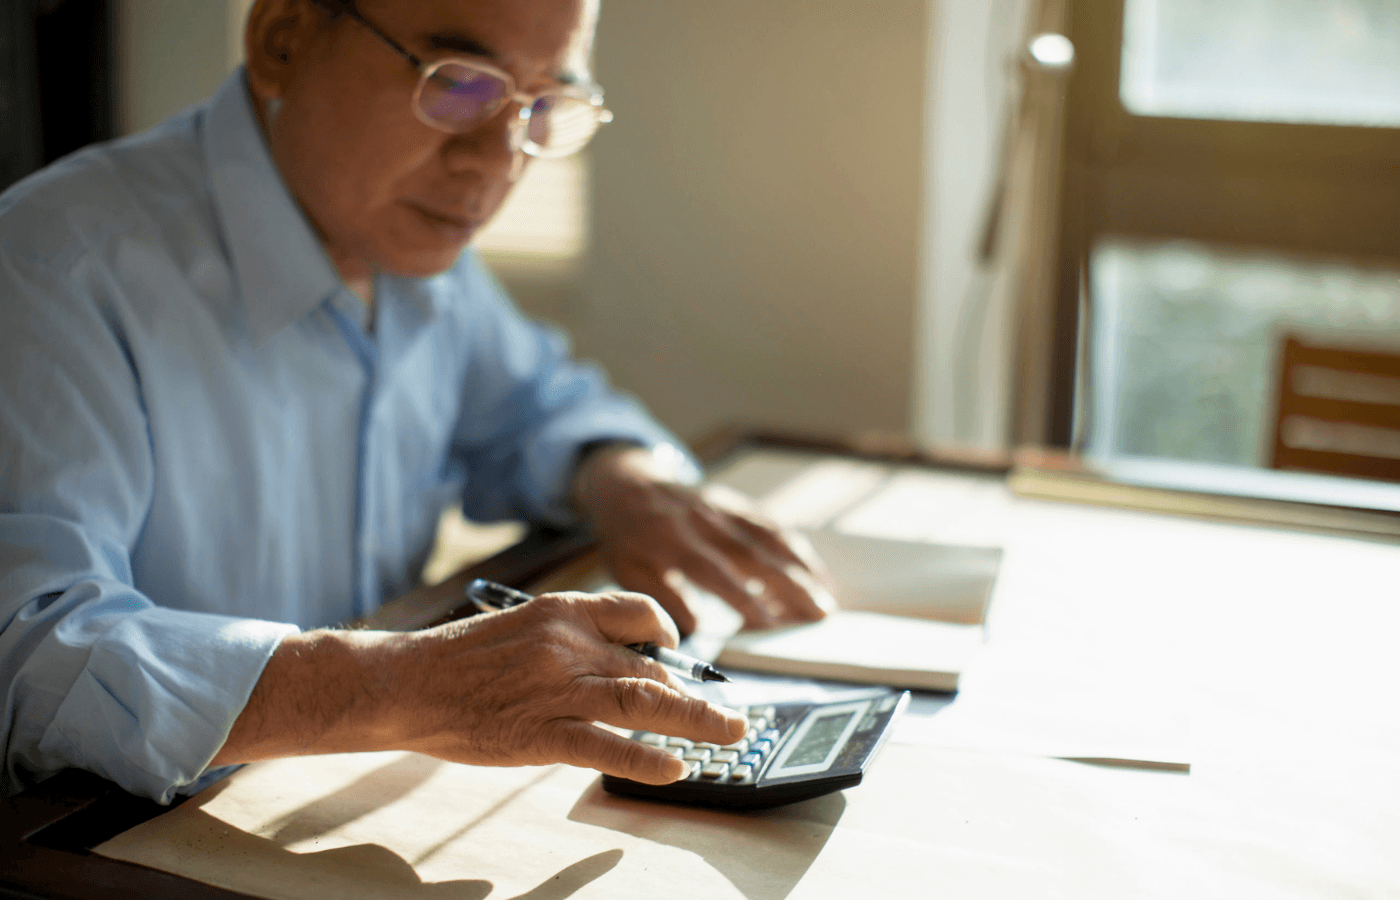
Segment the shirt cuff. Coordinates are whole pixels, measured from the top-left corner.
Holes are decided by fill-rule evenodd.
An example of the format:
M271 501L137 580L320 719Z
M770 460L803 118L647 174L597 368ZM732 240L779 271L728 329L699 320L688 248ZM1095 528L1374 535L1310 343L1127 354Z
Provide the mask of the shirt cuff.
M214 780L232 770L229 766L208 772L209 763L222 746L271 655L284 637L299 630L293 625L153 607L124 616L92 645L86 665L64 698L38 747L42 769L55 763L87 769L113 781L130 792L165 803L197 782Z

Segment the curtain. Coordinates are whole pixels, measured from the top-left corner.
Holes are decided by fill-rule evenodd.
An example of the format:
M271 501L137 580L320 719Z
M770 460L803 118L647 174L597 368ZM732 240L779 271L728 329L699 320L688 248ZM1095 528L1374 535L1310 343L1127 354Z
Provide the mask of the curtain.
M916 438L928 448L1002 452L1021 442L1041 442L1045 428L1055 247L1056 198L1064 73L1037 67L1025 51L1031 35L1062 30L1064 0L942 0L936 7L930 39L932 60L925 207L925 249L922 268L914 418Z

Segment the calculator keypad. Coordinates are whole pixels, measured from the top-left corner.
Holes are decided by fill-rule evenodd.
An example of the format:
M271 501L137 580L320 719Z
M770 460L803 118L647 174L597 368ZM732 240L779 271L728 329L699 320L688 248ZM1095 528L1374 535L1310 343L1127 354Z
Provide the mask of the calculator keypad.
M691 764L689 780L734 783L752 782L783 734L777 727L777 712L773 706L750 707L737 710L748 717L750 726L744 738L727 745L691 741L650 732L637 732L632 737L641 742L662 749Z

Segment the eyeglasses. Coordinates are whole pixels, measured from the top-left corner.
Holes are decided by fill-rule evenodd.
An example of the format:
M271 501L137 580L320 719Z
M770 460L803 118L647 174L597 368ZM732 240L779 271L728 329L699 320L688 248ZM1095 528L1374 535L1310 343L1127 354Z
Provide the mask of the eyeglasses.
M602 90L590 85L569 86L535 95L518 92L512 75L489 64L462 58L448 58L426 63L359 13L352 2L321 2L334 12L343 12L368 29L420 72L420 81L413 94L412 107L417 117L427 125L454 134L467 134L489 120L511 100L520 104L519 117L511 129L513 146L536 158L564 157L583 148L603 124L612 121L613 115L603 104Z

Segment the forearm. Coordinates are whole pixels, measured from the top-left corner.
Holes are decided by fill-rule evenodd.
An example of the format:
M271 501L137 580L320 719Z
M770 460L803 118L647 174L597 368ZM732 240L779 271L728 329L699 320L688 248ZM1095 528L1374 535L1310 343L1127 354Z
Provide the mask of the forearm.
M211 766L223 766L279 757L390 749L394 748L398 734L392 712L401 705L399 663L410 635L373 631L322 630L286 636L273 654Z
M563 336L520 315L468 253L465 258L468 278L478 277L482 303L472 305L476 316L463 336L472 365L466 374L462 405L452 443L454 457L470 475L463 495L464 513L474 521L521 519L567 527L576 517L567 502L569 479L580 446L599 440L616 440L649 446L677 440L632 399L613 390L598 367L571 359Z
M212 765L219 766L277 757L386 749L413 750L457 762L479 765L538 765L562 761L657 784L683 776L685 767L670 755L593 726L598 720L625 729L644 729L722 744L743 734L745 720L684 693L675 677L625 645L648 641L674 646L677 638L651 600L633 595L544 595L515 609L483 615L417 632L321 631L287 637L274 653Z

